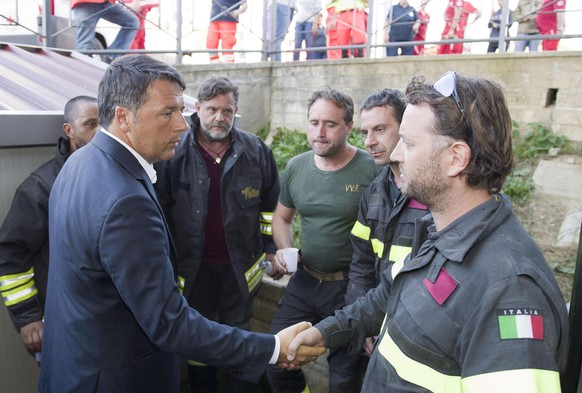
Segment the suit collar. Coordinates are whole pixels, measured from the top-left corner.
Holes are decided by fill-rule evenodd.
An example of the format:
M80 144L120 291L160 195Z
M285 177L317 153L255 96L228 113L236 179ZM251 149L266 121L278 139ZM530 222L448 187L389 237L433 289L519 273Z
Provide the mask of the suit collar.
M145 170L140 164L130 151L115 139L102 132L97 132L91 142L93 144L105 154L111 157L123 168L142 184L159 210L162 221L163 220L170 247L170 257L176 276L177 268L177 259L175 254L175 250L168 226L164 216L163 211L159 203L152 183L147 175Z
M98 148L111 157L134 177L139 180L149 179L146 172L135 157L132 154L129 150L116 140L104 133L99 131L94 137L91 142L93 144Z
M107 130L101 127L102 132L118 142L124 147L134 156L145 171L152 183L155 183L157 179L157 175L153 165L149 163L149 162L130 146L121 139Z

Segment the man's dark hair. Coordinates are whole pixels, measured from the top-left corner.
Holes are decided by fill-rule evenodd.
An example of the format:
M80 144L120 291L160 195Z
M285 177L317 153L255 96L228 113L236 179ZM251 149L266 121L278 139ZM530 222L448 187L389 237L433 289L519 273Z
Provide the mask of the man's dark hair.
M324 88L314 92L308 101L308 114L311 107L315 101L319 99L323 99L329 101L333 103L339 108L344 109L344 120L346 124L352 122L353 118L354 110L354 106L352 98L348 95L344 93L334 89L328 86L324 87Z
M233 93L236 105L238 105L239 89L237 85L233 83L230 79L225 76L211 76L202 82L200 86L199 86L197 99L200 101L208 101L219 95L225 95L223 94Z
M462 173L470 186L495 192L500 191L514 164L512 149L512 122L501 85L494 81L485 78L456 75L456 88L463 113L451 96L446 97L437 91L432 84L425 83L425 77L415 77L408 85L406 91L406 99L409 104L416 105L425 103L430 106L436 118L436 125L433 131L435 135L442 135L452 139L465 141L471 149L471 158L469 164Z
M64 110L64 122L69 124L73 123L75 119L79 117L79 108L80 104L85 103L97 103L97 99L93 97L87 96L76 96L69 100L66 104Z
M402 119L406 106L404 94L401 91L394 89L387 88L385 89L373 94L366 99L362 105L360 113L366 110L369 110L375 107L389 107L393 108L394 117L399 124L402 122Z
M160 80L177 83L184 91L186 86L182 76L174 67L146 55L127 55L116 59L109 65L100 83L98 98L99 121L104 127L108 127L113 119L116 107L120 106L128 109L135 113L147 99L147 90L152 82Z

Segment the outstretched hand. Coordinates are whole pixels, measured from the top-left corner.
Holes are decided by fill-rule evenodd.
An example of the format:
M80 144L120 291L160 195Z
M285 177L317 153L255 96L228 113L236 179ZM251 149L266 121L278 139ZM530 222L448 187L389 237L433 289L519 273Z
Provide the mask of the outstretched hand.
M317 329L311 327L311 323L307 322L301 322L284 329L277 334L280 339L281 349L277 365L282 368L294 370L299 368L303 365L315 360L326 351L325 343L321 334ZM301 336L305 333L313 330L321 338L318 340L307 339L312 335ZM318 345L310 344L310 342L318 343Z
M42 321L36 321L28 324L24 326L20 329L20 333L22 340L25 345L28 352L33 356L34 356L36 352L40 352L42 349L43 323Z

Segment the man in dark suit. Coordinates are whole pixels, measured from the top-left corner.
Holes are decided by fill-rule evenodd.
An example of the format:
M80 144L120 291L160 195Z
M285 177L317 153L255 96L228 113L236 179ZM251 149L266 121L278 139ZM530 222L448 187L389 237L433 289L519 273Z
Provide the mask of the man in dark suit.
M228 373L256 382L269 363L286 362L286 349L293 335L309 326L305 322L280 332L277 336L247 332L208 321L188 306L176 284L177 270L171 238L152 184L157 179L152 163L173 157L182 132L189 129L181 113L184 107L183 92L185 84L180 74L171 66L141 54L117 59L108 68L100 84L98 99L101 129L90 144L67 161L54 184L49 203L50 263L42 362L39 388L40 392L179 392L178 355L224 369ZM305 361L313 357L306 352Z

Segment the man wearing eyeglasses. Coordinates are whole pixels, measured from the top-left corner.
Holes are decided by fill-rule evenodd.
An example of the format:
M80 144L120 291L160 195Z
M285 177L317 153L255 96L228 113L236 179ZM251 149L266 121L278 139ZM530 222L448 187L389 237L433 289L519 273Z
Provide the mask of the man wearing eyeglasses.
M513 165L511 136L512 124L500 84L487 79L458 76L454 73L448 73L434 84L427 84L422 77L413 78L406 90L407 105L400 129L400 140L390 158L399 164L402 193L428 206L433 216L417 222L411 256L384 272L382 284L354 303L297 336L289 348L289 359L299 345L334 347L348 345L355 350L360 349L366 337L379 332L379 338L371 357L362 392L482 392L533 393L560 392L559 372L565 356L568 338L566 306L552 273L539 249L513 214L510 201L500 190Z

